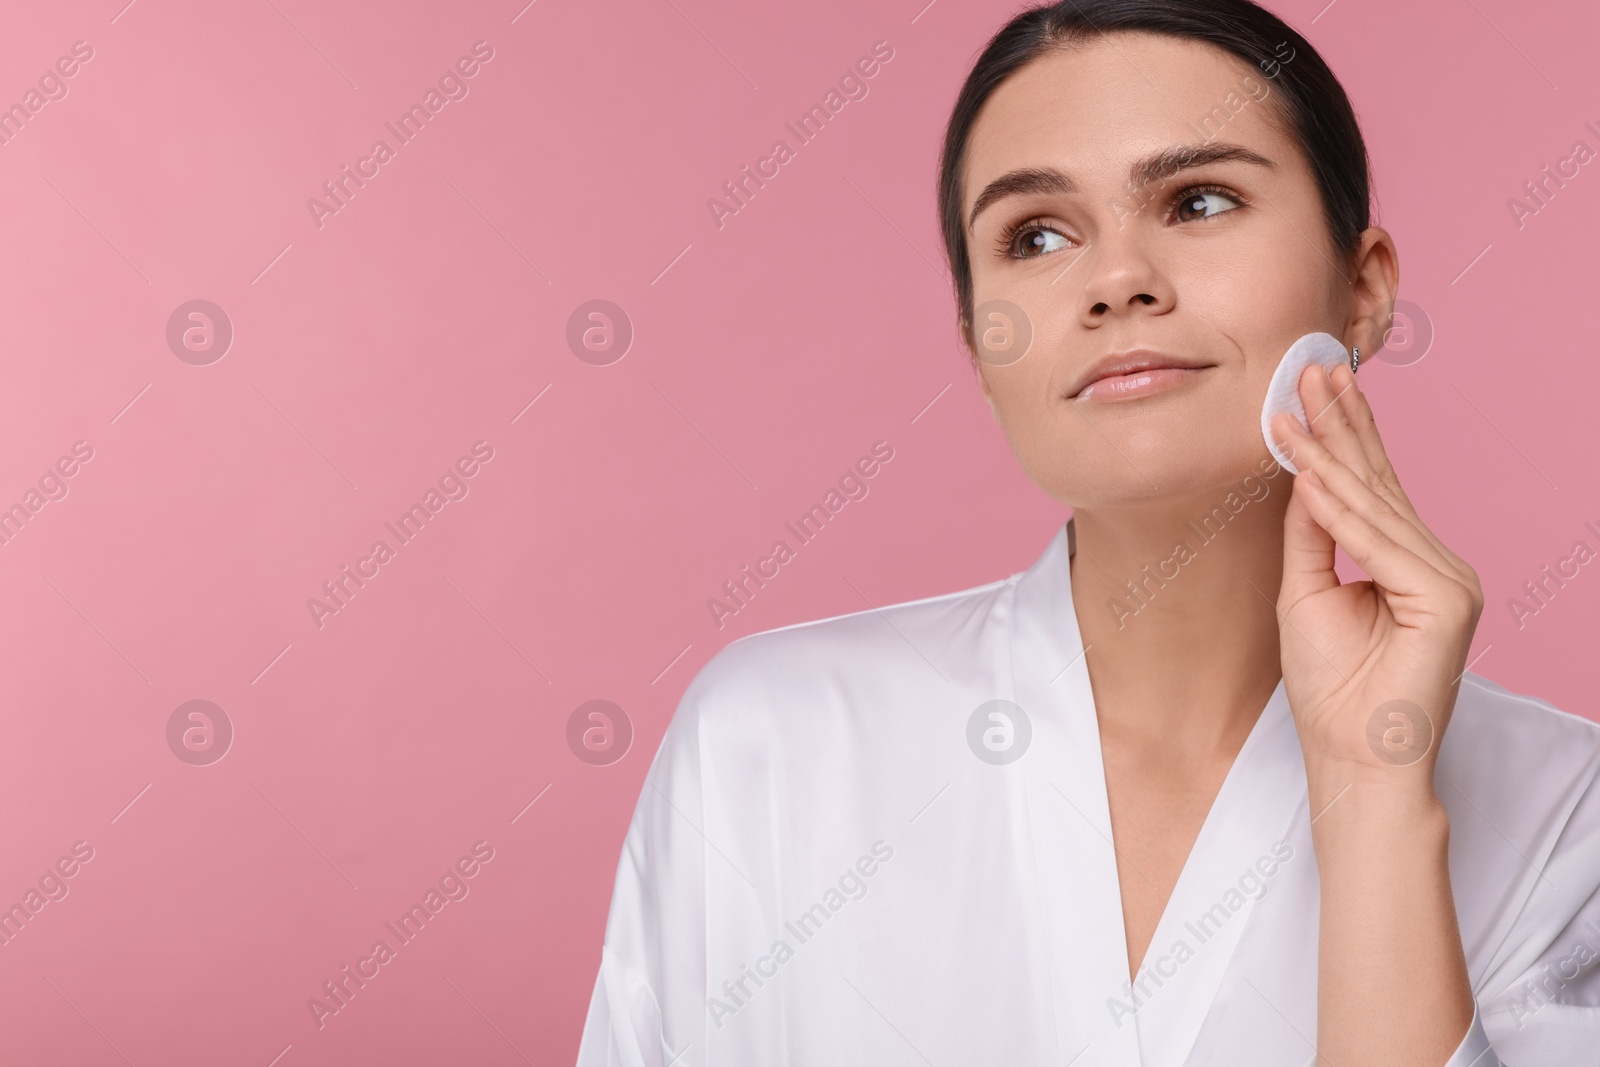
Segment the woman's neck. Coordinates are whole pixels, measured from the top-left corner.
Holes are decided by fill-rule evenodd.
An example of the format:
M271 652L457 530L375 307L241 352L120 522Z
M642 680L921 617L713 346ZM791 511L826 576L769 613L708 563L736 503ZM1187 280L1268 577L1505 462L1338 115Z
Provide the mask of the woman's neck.
M1281 677L1276 603L1282 572L1283 518L1292 482L1286 471L1275 478L1252 482L1254 494L1227 487L1177 502L1163 501L1160 508L1075 511L1076 552L1070 565L1073 600L1102 729L1134 743L1177 747L1196 756L1236 754Z

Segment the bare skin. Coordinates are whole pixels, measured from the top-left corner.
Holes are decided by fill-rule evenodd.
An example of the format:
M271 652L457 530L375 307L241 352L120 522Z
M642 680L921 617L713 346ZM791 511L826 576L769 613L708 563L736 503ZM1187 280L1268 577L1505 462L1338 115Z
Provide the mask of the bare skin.
M1369 354L1379 350L1398 286L1398 256L1389 233L1370 227L1352 256L1334 248L1310 166L1276 114L1270 79L1209 44L1123 32L1035 60L994 92L973 128L963 178L976 306L1001 298L1021 308L1033 335L1024 358L978 363L983 392L1026 472L1075 512L1073 597L1098 712L1132 977L1222 782L1272 691L1283 679L1306 763L1322 887L1318 1049L1328 1063L1444 1063L1466 1032L1473 1010L1445 861L1448 827L1432 785L1432 751L1400 767L1379 758L1365 742L1373 710L1401 698L1425 710L1437 734L1445 728L1482 600L1475 574L1423 525L1400 488L1353 374L1307 371L1299 385L1313 434L1274 424L1303 473L1264 478L1259 408L1278 358L1303 333L1323 330ZM1189 521L1212 511L1250 475L1267 488L1134 614L1109 608L1148 565L1170 558ZM1075 395L1092 363L1134 348L1151 348L1205 365L1144 396ZM1208 144L1243 147L1257 158L1202 162L1129 187L1135 162L1176 145L1201 143L1190 122L1230 98L1247 101ZM1059 169L1076 187L1011 192L971 215L981 189L1017 168ZM1376 580L1342 585L1331 570L1335 543Z

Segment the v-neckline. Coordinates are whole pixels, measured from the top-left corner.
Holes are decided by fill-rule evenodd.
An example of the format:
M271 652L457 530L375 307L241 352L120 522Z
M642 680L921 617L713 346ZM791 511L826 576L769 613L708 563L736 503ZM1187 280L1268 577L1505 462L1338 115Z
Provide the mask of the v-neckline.
M1211 1006L1254 901L1238 885L1270 882L1250 874L1286 833L1305 799L1304 767L1282 683L1278 683L1230 767L1193 842L1140 963L1138 984L1130 981L1121 885L1113 842L1098 719L1071 592L1070 558L1076 547L1071 518L1056 533L1046 551L1014 587L1011 623L1011 680L1016 699L1034 721L1034 743L1026 760L1040 904L1052 936L1053 981L1063 1062L1095 1050L1087 1061L1130 1067L1180 1067Z

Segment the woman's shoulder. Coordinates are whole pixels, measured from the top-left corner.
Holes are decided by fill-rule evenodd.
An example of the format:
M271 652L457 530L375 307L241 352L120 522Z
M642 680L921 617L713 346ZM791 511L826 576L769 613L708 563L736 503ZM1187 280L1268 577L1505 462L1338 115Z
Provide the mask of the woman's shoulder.
M1453 716L1444 736L1435 775L1436 791L1449 812L1451 867L1462 938L1489 1034L1506 1054L1517 1048L1525 1022L1537 1011L1547 1025L1574 1025L1583 1005L1600 992L1589 979L1574 984L1572 970L1560 970L1564 979L1529 999L1532 982L1547 982L1553 969L1567 967L1575 943L1591 944L1589 932L1600 914L1600 724L1470 673L1463 678Z
M1483 813L1496 812L1495 817L1548 825L1551 818L1569 810L1600 776L1600 724L1532 696L1514 692L1485 678L1468 673L1463 677L1452 716L1441 746L1436 780L1440 789L1459 793Z
M996 639L995 624L1019 575L960 590L782 626L739 637L715 653L693 678L684 697L706 707L731 703L743 709L790 698L803 699L839 692L842 685L869 691L880 685L916 685L919 679L945 683L976 669L985 669L983 646Z
M1453 713L1442 743L1435 775L1436 791L1450 813L1452 851L1468 871L1526 881L1531 892L1547 864L1568 862L1568 854L1588 853L1600 832L1600 724L1529 695L1517 693L1477 675L1464 676ZM1583 860L1571 880L1584 900L1600 883L1600 857Z
M1587 765L1593 772L1600 760L1600 723L1559 708L1540 698L1512 691L1484 677L1465 673L1440 755L1442 760L1452 758L1497 768L1502 776L1557 763L1575 768Z

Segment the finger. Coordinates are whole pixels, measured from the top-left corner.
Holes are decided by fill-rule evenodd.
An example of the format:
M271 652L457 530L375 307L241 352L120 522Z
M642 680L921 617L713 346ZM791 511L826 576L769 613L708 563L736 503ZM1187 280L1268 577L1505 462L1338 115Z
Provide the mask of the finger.
M1316 519L1307 507L1306 500L1312 489L1301 487L1301 478L1294 480L1284 519L1284 565L1278 600L1279 610L1286 612L1302 599L1341 585L1334 568L1336 543L1333 537Z
M1384 591L1389 609L1398 624L1414 627L1451 619L1454 612L1467 604L1459 583L1349 507L1313 473L1306 481L1309 491L1304 495L1307 510Z
M1306 434L1341 463L1354 470L1363 478L1371 476L1363 446L1343 409L1338 392L1333 387L1326 368L1313 363L1302 372L1299 389L1305 413L1303 422L1291 422L1292 428Z
M1318 474L1322 485L1343 503L1396 542L1431 564L1442 573L1458 577L1452 565L1436 548L1415 522L1404 515L1388 500L1373 490L1370 485L1346 466L1317 438L1304 434L1291 418L1284 416L1284 423L1292 437L1297 467Z
M1385 513L1391 510L1418 529L1421 540L1432 546L1432 555L1450 565L1442 544L1426 529L1400 486L1376 431L1369 406L1360 427L1351 413L1362 400L1349 365L1341 363L1330 369L1314 364L1306 370L1314 372L1301 384L1307 412L1316 412L1307 421L1313 437L1381 501L1380 510ZM1352 496L1348 479L1333 478L1329 486L1372 520L1377 521L1366 494ZM1416 548L1418 543L1389 527L1389 533Z
M1392 484L1398 490L1398 478L1377 430L1375 417L1358 383L1356 374L1350 371L1347 364L1342 364L1329 371L1330 383L1339 397L1340 405L1353 435L1361 448L1367 467L1381 479Z
M1400 483L1397 474L1382 442L1370 404L1357 383L1357 376L1344 365L1334 369L1330 377L1333 384L1341 387L1341 404L1376 476L1373 488L1392 503L1403 515L1412 520L1463 580L1473 573L1470 567L1446 546L1422 521ZM1347 383L1351 387L1346 391L1342 386Z
M1365 478L1373 473L1365 447L1352 425L1343 405L1343 398L1353 390L1353 385L1335 388L1325 367L1313 363L1301 374L1300 394L1306 413L1306 425L1314 436L1343 463Z
M1370 404L1356 382L1356 376L1345 365L1334 367L1328 378L1331 384L1345 386L1336 394L1354 432L1361 442L1368 462L1376 465L1365 473L1352 469L1372 493L1396 512L1431 547L1432 553L1418 553L1433 561L1448 576L1452 576L1474 604L1474 617L1480 612L1483 601L1480 580L1475 570L1442 542L1422 519L1400 484L1397 474L1384 448ZM1337 493L1349 485L1331 484ZM1354 503L1347 494L1346 503Z

